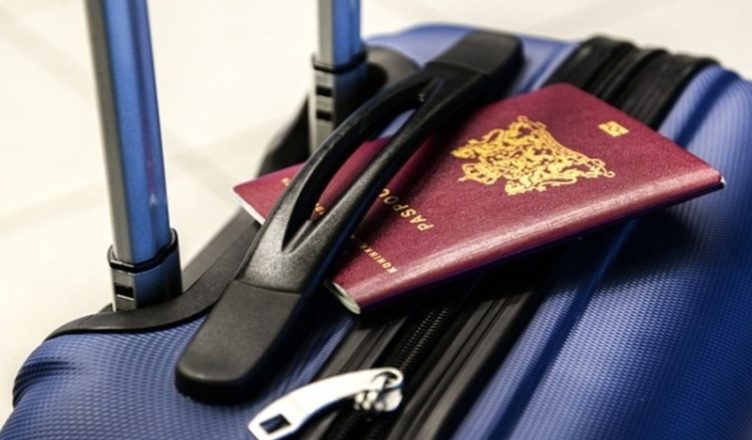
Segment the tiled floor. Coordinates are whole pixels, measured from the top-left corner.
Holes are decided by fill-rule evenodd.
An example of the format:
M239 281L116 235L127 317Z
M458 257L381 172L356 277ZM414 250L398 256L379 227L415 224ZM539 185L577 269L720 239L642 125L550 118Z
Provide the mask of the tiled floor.
M109 275L105 258L110 233L94 89L82 0L0 0L0 249L0 422L11 410L11 387L15 372L29 353L54 327L96 310L109 300ZM220 4L197 0L152 0L150 7L172 220L180 233L183 263L189 261L236 207L229 190L232 184L252 176L265 145L300 101L309 82L308 63L313 42L315 2L226 0ZM574 0L567 2L548 0L487 2L480 0L367 0L363 6L365 34L386 32L423 22L458 22L573 40L601 32L629 38L643 44L667 46L673 50L713 55L726 65L752 78L752 26L752 2L741 0L630 1Z

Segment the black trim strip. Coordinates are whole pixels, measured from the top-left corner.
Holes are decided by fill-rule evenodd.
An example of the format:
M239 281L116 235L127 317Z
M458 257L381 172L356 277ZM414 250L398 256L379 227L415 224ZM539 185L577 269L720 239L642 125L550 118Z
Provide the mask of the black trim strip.
M113 312L109 307L99 313L75 320L55 330L47 339L67 334L87 332L139 332L156 330L182 323L204 312L214 304L222 293L229 280L233 279L242 263L246 252L258 229L257 225L246 212L238 212L235 216L207 246L208 250L225 249L221 254L196 282L191 285L185 293L170 301L130 311Z

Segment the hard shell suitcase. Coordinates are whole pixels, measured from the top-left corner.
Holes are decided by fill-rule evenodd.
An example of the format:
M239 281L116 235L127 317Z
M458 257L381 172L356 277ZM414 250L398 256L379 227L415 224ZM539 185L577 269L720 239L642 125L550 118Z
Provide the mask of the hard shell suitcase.
M752 307L747 291L749 186L744 173L751 158L745 147L752 137L749 116L752 105L752 85L707 60L679 57L601 38L574 44L522 36L524 66L506 93L515 95L555 81L569 81L621 107L720 169L729 183L724 191L593 234L584 239L437 287L408 303L361 318L353 317L323 291L310 306L317 318L264 390L242 405L211 405L187 399L174 388L174 366L227 280L232 278L259 227L241 212L183 274L184 294L168 302L130 312L103 312L63 326L33 353L19 373L14 392L15 410L0 433L2 439L88 438L251 438L246 425L270 402L306 384L347 371L398 365L405 375L405 395L398 413L367 415L342 409L319 416L298 435L307 438L750 438L752 383L747 365L752 358L752 338L745 319ZM472 30L453 26L429 26L367 40L371 59L384 75L402 76L441 53ZM308 155L306 117L298 117L267 157L266 170L290 164Z

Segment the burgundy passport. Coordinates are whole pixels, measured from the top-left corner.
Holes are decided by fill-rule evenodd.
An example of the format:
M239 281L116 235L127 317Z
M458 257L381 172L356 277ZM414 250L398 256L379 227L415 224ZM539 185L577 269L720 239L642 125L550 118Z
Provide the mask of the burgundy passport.
M641 123L605 103L570 85L556 85L480 108L463 121L436 134L424 144L382 191L335 264L330 285L347 307L356 313L415 289L491 263L499 261L645 211L673 204L722 187L722 177L716 170ZM261 222L301 165L297 165L236 186L235 190L251 213ZM313 217L323 214L337 193L379 150L386 140L380 139L364 144L338 173L321 198Z

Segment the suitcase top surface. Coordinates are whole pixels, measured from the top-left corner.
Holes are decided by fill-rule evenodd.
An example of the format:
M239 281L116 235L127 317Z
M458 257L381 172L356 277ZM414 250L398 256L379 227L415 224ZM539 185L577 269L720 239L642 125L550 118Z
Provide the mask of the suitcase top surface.
M748 364L752 361L752 345L738 346L739 341L750 341L751 331L742 326L752 311L752 300L747 293L752 282L742 262L751 260L752 231L744 226L751 223L749 170L752 159L746 147L752 140L752 128L747 120L752 108L752 86L719 67L705 69L691 84L660 130L721 170L730 183L726 190L609 231L605 240L585 240L574 251L545 304L507 362L475 406L457 438L493 438L502 434L529 438L615 438L647 433L658 436L662 429L691 430L686 437L707 434L708 438L739 438L748 427L739 424L752 405L751 397L739 383L750 383ZM186 399L174 390L172 374L177 357L199 324L200 319L169 329L135 334L94 334L66 335L45 342L27 361L16 382L15 410L0 434L0 438L247 438L246 422L268 401L311 379L352 323L344 312L328 325L315 330L263 400L230 407L204 405ZM465 28L435 26L414 29L401 34L374 38L370 43L396 48L421 63L467 32ZM513 88L513 94L538 87L575 45L524 37L527 66Z

